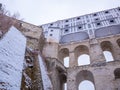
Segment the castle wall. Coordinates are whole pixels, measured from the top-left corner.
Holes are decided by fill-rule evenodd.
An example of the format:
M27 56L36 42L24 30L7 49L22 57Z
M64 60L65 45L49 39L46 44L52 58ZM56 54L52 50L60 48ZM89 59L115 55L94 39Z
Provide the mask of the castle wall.
M67 90L78 90L79 83L83 81L83 80L87 80L91 81L94 85L95 86L95 90L115 90L120 88L119 85L120 81L119 83L120 78L114 78L116 77L114 73L115 71L115 69L120 68L120 64L119 66L120 60L120 46L118 40L120 39L120 35L118 34L116 35L112 35L104 37L94 39L90 39L79 42L73 42L69 44L61 44L59 48L59 52L61 52L64 48L64 52L66 49L69 51L68 57L70 57L69 62L69 66L67 70ZM84 54L88 54L90 57L90 64L88 65L78 66L78 56ZM114 60L112 61L107 62L103 53L104 51L108 51L111 52ZM63 55L59 54L57 55L59 56L58 58L63 56L63 59L66 53L66 52L63 53ZM91 80L92 77L88 74L89 70L92 74L93 75L93 79ZM80 74L78 73L84 72L83 71L87 72L86 73L82 73L80 77ZM63 60L59 59L60 60L63 62ZM116 72L119 73L119 72L120 71ZM119 74L118 75L119 77ZM88 77L90 78L87 78Z
M59 44L57 43L50 43L52 42L48 43L50 42L46 43L45 44L43 48L43 52L42 52L45 58L46 57L57 58L58 56L58 50Z
M115 62L104 63L100 65L101 64L97 64L93 66L93 65L80 66L72 68L69 68L67 71L68 75L67 78L68 76L67 83L67 90L80 90L78 89L80 82L82 82L84 80L88 80L92 81L91 80L87 78L85 78L89 76L90 77L89 73L88 75L87 73L84 77L84 74L81 75L83 75L82 77L82 81L77 82L81 77L80 75L78 79L77 75L83 71L89 71L91 72L93 76L93 81L91 82L93 82L95 89L96 90L117 90L115 89L120 87L117 85L115 87L115 83L117 83L120 79L115 79L115 77L114 72L116 68L120 68L119 64L120 62L120 61L117 61Z
M9 31L2 37L4 38L1 38L0 43L0 89L3 90L3 89L6 90L20 90L21 84L22 74L23 64L25 51L26 45L26 39L16 28L12 27L11 27Z

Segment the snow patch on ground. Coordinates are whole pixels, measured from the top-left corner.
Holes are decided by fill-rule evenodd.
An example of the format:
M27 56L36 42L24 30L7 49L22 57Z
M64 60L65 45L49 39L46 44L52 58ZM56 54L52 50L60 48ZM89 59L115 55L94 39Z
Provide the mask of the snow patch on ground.
M26 39L21 33L21 32L16 29L17 28L11 27L10 29L4 36L0 41L0 90L4 90L2 89L9 90L20 90L21 81L22 75L23 64L25 52L26 44Z
M38 55L39 63L41 71L42 78L44 90L52 90L52 84L48 75L48 73L46 69L45 65L40 55Z

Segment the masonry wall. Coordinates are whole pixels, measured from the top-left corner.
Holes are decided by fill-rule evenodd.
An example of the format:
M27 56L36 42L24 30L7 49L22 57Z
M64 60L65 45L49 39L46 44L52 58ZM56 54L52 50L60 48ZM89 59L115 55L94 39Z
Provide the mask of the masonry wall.
M90 81L94 84L95 90L119 90L120 87L119 86L120 80L119 75L120 77L119 71L116 72L118 76L116 77L115 73L116 69L120 70L120 43L119 45L120 35L118 34L116 35L112 35L104 37L91 39L86 40L79 42L73 42L69 44L61 44L59 48L59 52L63 52L58 54L59 57L63 57L63 58L67 56L70 58L69 61L69 66L67 70L67 90L79 90L78 88L80 83L85 80L89 80ZM85 54L89 55L90 59L90 64L88 65L79 66L78 63L78 56L84 54ZM105 51L110 51L113 57L113 61L111 61L107 62L103 53ZM64 63L63 60L64 59L59 59L60 61ZM85 61L84 58L83 60Z

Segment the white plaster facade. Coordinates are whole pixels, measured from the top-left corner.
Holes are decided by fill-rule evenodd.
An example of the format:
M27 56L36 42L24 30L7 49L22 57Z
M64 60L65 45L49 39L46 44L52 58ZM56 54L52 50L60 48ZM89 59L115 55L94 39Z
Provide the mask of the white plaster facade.
M58 21L42 25L42 27L44 30L44 34L47 39L48 42L59 42L57 43L61 42L61 38L66 35L70 35L77 32L79 32L84 36L80 36L84 39L86 38L83 38L87 35L83 35L84 32L84 34L86 33L87 34L89 38L95 38L95 31L101 28L106 27L112 26L115 25L119 25L120 23L120 7L117 8L115 8L107 10L102 11L89 14L81 16L79 16L67 19L62 20L58 20ZM73 36L74 38L74 35Z

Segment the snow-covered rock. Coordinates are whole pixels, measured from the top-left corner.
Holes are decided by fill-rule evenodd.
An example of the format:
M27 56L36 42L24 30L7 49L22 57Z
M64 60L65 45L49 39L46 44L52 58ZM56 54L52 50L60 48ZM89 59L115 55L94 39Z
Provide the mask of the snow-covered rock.
M39 63L41 71L42 78L43 86L44 90L54 90L52 88L52 84L50 79L48 75L48 73L46 69L44 61L43 61L41 56L39 55L38 54Z
M20 90L21 84L22 72L24 59L26 44L26 39L22 34L22 33L15 28L13 27L11 27L9 31L4 35L2 39L0 39L0 90Z

